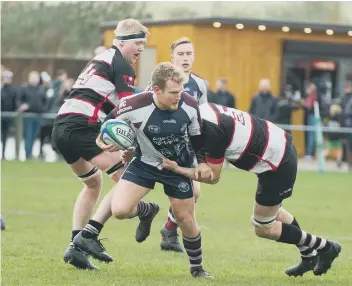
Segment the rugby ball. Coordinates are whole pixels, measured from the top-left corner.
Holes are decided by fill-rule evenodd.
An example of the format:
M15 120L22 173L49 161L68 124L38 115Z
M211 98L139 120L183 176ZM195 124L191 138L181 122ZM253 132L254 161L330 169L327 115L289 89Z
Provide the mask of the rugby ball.
M135 132L130 125L123 121L115 119L110 119L105 122L101 127L101 132L103 140L106 144L113 144L117 146L119 150L123 150L127 149L135 144L136 138Z

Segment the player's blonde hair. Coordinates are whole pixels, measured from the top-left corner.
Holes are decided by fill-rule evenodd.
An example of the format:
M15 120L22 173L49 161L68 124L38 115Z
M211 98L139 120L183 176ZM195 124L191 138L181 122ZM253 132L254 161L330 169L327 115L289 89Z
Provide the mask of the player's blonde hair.
M141 33L145 33L146 35L150 34L147 28L139 21L131 18L120 21L119 21L114 32L115 36L124 36ZM120 40L114 39L113 44L116 45L119 41Z
M171 47L170 45L170 51L172 55L176 47L182 44L193 44L190 39L186 37L183 37L179 39L172 43Z
M174 81L178 83L183 83L184 81L184 77L183 72L176 67L176 66L171 63L167 62L162 62L157 65L152 74L151 81L151 85L152 87L157 86L163 91L166 85L166 81L170 80Z

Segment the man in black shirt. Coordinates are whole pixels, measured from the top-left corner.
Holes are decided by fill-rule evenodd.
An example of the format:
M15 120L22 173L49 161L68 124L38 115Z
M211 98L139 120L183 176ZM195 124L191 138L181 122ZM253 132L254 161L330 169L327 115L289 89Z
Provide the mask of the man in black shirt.
M301 254L302 260L300 264L291 267L286 270L286 274L290 276L300 276L309 271L313 270L314 275L320 275L326 273L330 268L333 261L339 254L342 248L339 244L303 231L294 217L282 207L283 200L290 197L295 183L297 170L297 154L290 135L280 128L268 121L260 119L245 112L209 103L200 106L200 111L203 121L202 135L207 162L213 172L212 176L203 178L198 176L195 169L182 167L176 162L164 159L163 167L189 178L206 183L214 184L219 181L224 159L228 160L235 167L255 173L258 178L258 184L251 221L257 236L283 243L296 245Z

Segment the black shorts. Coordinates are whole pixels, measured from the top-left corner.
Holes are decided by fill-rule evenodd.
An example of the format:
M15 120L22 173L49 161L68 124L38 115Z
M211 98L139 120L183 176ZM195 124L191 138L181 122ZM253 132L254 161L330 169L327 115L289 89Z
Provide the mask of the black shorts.
M261 174L258 174L258 183L256 195L256 202L261 205L266 206L272 206L279 205L285 199L291 196L296 179L298 162L296 149L292 143L285 155L284 159L282 163L276 171L267 171Z
M126 169L121 178L128 181L132 182L138 185L149 189L153 189L156 182L161 183L164 187L164 191L167 196L178 199L185 199L193 197L193 185L192 180L168 170L164 169L160 170L143 162L136 158L133 158Z
M96 139L100 131L101 123L92 124L88 124L88 118L81 116L74 116L70 115L68 120L62 117L59 117L55 120L52 132L52 143L54 150L60 153L68 164L71 164L82 158L89 161L104 151L96 145Z

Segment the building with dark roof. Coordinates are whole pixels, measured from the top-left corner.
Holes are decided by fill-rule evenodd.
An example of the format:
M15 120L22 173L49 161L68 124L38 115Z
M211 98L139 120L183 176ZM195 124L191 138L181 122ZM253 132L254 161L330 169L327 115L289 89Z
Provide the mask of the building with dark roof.
M277 21L254 19L224 18L211 18L175 19L167 21L142 21L152 33L148 40L147 47L136 66L140 87L146 83L155 64L162 61L170 61L170 45L180 37L189 37L194 44L196 56L193 71L208 81L211 88L215 88L215 83L218 78L227 78L230 90L237 96L237 108L248 111L252 95L257 92L259 79L270 78L273 92L278 96L284 84L289 83L303 94L306 82L312 78L318 78L322 76L331 80L332 84L332 98L340 95L346 78L352 77L352 26L331 24L324 24L303 22ZM104 46L110 46L114 37L114 30L118 22L108 22L102 24L102 31L104 35ZM293 132L299 154L304 155L304 132ZM296 111L293 116L293 124L303 124L303 111Z

